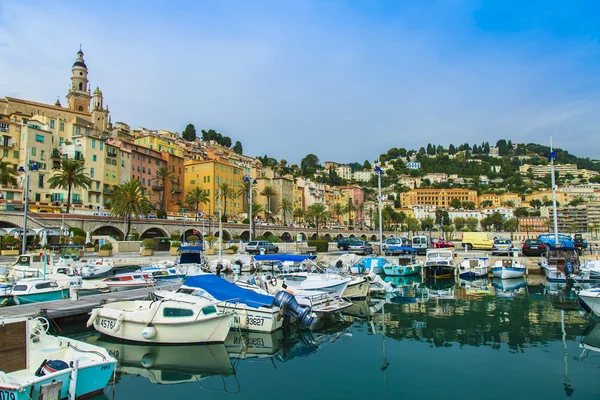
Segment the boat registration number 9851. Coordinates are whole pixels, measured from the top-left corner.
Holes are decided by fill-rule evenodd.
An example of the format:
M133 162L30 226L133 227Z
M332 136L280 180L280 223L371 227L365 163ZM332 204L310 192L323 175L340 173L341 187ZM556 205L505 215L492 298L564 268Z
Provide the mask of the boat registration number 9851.
M16 400L16 396L14 392L10 391L2 390L0 390L0 400Z
M114 329L116 322L117 321L105 319L100 319L99 322L99 326L106 329Z

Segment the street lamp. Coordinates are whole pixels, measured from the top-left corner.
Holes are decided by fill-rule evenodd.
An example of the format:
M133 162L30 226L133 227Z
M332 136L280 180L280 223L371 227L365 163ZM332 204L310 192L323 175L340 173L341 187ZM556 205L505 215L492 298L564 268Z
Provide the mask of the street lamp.
M31 163L30 158L30 151L28 151L27 158L27 162L25 166L21 166L18 168L18 172L25 173L25 187L24 202L25 200L24 209L23 236L22 245L22 254L26 254L27 232L27 215L29 211L29 175L30 171L38 171L38 167L35 162Z
M381 182L381 177L384 173L384 172L380 167L378 164L375 168L375 172L377 173L378 177L378 205L379 227L379 252L383 251L382 250L382 234L383 236L382 229L382 205Z
M249 203L248 207L249 211L249 242L252 241L252 218L253 196L253 185L257 184L257 181L248 176L246 176L245 178L244 176L244 181L249 183Z

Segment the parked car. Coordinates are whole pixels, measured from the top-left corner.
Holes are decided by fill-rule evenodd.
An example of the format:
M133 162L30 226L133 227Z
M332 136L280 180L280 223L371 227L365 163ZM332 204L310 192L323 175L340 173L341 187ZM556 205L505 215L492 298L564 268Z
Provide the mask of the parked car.
M558 234L558 247L562 247L573 248L575 247L575 243L573 239L569 235L563 234ZM538 235L538 239L542 241L543 243L551 248L555 247L555 233L546 233Z
M541 240L537 239L528 239L522 244L521 253L525 256L540 256L546 252L547 247Z
M356 245L358 243L363 242L359 239L351 237L350 237L348 238L343 238L339 240L338 239L337 246L338 250L348 250L350 245L352 244Z
M429 238L426 236L413 236L411 240L411 245L417 254L426 254L427 250L429 246Z
M433 249L434 248L449 248L454 247L454 244L451 242L444 240L446 239L440 238L438 239L433 239L431 240Z
M348 251L353 252L364 255L371 254L373 254L373 248L371 244L365 241L363 241L359 240L355 242L351 242L348 247Z
M252 241L247 243L245 248L247 253L251 254L254 253L260 253L262 249L266 253L277 253L280 248L269 241Z
M387 255L392 255L398 252L391 249L401 247L410 247L410 243L407 237L390 237L385 240L382 244L382 248L383 252Z
M509 254L513 251L514 247L514 246L511 240L502 238L496 238L493 243L492 248L491 254L493 255L502 254Z

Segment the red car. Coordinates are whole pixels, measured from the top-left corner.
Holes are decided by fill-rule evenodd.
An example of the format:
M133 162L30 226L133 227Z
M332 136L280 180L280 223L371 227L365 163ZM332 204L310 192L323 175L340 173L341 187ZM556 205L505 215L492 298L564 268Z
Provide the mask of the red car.
M445 248L454 247L454 245L452 242L446 241L442 238L438 238L440 239L432 239L432 247L435 248Z

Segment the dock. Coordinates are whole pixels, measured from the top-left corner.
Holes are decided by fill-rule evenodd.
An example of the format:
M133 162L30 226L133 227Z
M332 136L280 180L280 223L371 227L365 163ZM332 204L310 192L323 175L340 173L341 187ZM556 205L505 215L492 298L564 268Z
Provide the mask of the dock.
M46 302L0 307L0 318L31 317L38 316L40 312L45 313L52 318L60 318L86 314L90 312L93 308L97 307L106 302L118 301L137 300L145 298L157 288L154 287L143 288L85 296L81 296L78 300L65 299Z

